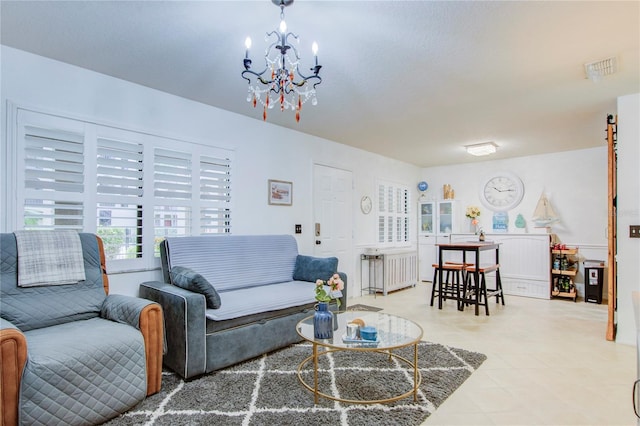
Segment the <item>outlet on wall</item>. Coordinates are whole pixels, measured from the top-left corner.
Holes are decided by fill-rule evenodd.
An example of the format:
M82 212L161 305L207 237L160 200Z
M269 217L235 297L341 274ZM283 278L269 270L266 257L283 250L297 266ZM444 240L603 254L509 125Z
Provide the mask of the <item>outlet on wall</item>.
M629 237L632 238L640 238L640 225L630 225L629 230Z

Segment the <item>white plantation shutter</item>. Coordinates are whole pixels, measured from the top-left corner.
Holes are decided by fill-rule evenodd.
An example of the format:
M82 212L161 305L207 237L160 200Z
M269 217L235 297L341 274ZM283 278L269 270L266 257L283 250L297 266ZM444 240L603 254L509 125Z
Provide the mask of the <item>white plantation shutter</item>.
M161 241L164 237L173 236L186 236L191 235L192 208L191 203L193 189L192 162L192 154L163 148L154 148L154 233L156 242ZM155 253L159 257L159 250L157 245Z
M23 225L25 229L83 229L84 211L82 199L84 191L84 137L82 133L28 125L21 126L20 137L23 149L22 155L24 168L21 185L24 190L22 209Z
M393 183L383 182L378 183L378 242L387 245L394 245L408 243L410 240L410 193L407 187Z
M105 253L108 260L141 258L143 254L142 227L142 215L144 190L143 177L143 145L139 143L97 137L97 191L97 233L102 237L105 248Z
M232 197L231 192L232 151L202 144L192 143L61 116L33 111L9 103L6 157L2 158L1 166L7 169L8 198L18 202L8 204L7 223L10 229L74 229L85 232L96 232L103 238L109 272L157 268L158 243L166 236L231 232Z
M166 149L156 148L154 151L154 194L156 198L179 200L190 200L192 189L192 171L191 154Z
M203 155L200 159L200 234L221 233L229 233L231 226L231 166L229 158L216 158Z
M409 201L410 195L408 188L403 187L401 188L397 188L398 199L397 220L398 225L397 234L398 241L409 242L410 238L409 231L409 225L410 205Z

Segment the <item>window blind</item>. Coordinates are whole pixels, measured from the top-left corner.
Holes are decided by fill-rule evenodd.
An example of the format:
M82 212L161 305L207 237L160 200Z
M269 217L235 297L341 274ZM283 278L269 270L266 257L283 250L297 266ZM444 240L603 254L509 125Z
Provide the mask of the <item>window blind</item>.
M160 148L154 148L154 155L154 222L155 256L159 256L159 242L166 237L185 236L191 235L192 219L192 208L191 203L193 186L192 159L192 153Z
M108 270L123 271L157 266L158 244L166 236L231 232L232 199L231 190L232 151L208 145L193 143L62 116L34 111L15 106L9 134L8 158L1 163L15 174L15 182L7 196L18 201L9 215L11 225L17 229L75 229L79 231L99 233L105 244Z
M230 206L231 198L231 167L229 158L217 158L203 155L200 159L200 234L221 233L229 233L231 229L231 210Z
M378 242L382 244L391 245L402 243L410 242L410 216L411 212L410 195L409 189L405 186L387 182L380 182L378 185Z
M103 240L106 257L110 260L141 258L143 256L142 217L144 187L143 176L143 145L136 142L122 141L101 137L97 137L97 172L96 176L97 188L97 232Z
M74 229L79 230L83 229L84 209L81 200L84 189L84 135L80 133L44 128L26 124L23 128L24 191L28 194L24 201L23 222L25 229Z

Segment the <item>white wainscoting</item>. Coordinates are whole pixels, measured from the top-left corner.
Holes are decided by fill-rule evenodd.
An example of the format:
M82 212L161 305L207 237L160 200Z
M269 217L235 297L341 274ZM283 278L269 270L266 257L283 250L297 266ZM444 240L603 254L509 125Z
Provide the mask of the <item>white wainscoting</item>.
M499 254L500 272L504 294L546 299L550 299L550 254L549 250L550 238L549 234L486 234L486 240L501 243ZM451 234L451 242L460 242L477 240L477 236L472 234ZM481 252L480 264L494 263L494 251Z

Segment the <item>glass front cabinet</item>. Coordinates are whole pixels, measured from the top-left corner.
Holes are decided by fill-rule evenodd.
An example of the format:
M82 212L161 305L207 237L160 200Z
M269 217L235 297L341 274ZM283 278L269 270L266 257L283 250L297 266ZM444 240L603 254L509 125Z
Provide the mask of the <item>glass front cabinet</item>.
M421 201L419 204L419 231L421 235L438 235L449 234L453 232L457 232L456 219L456 205L455 200L444 200L440 201Z
M425 201L419 203L419 231L421 234L430 235L436 233L436 214L435 216L436 202L434 201Z
M454 232L455 216L455 202L452 200L445 201L438 201L438 215L437 219L438 223L438 234L449 234Z

